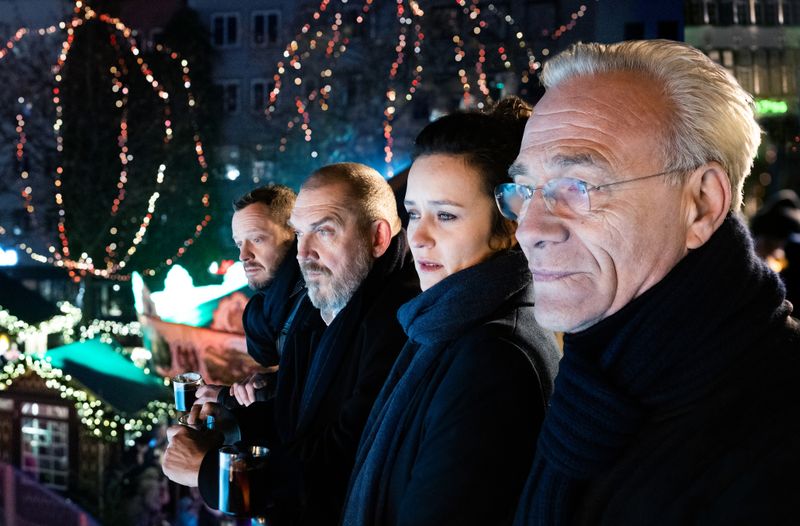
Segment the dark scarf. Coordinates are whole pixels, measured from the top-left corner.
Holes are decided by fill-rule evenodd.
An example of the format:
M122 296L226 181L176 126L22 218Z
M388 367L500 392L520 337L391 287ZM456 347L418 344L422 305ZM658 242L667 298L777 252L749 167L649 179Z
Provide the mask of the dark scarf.
M293 243L276 271L273 279L265 288L257 292L248 302L243 315L243 323L246 337L248 353L260 364L267 367L276 365L280 359L276 344L282 328L297 295L303 291L303 280L296 260L297 246Z
M344 526L361 526L379 524L396 455L404 433L403 426L405 412L428 372L449 344L493 314L507 301L530 283L531 278L524 255L517 250L503 252L482 263L451 275L401 307L398 312L398 318L409 339L393 368L373 407L359 446L343 520Z
M341 361L348 350L356 344L355 339L360 330L363 318L375 301L380 301L380 296L393 276L409 265L413 265L407 244L405 234L401 233L395 236L386 252L375 261L368 275L345 306L325 329L315 346L312 342L313 354L305 367L296 361L302 357L286 352L281 358L276 405L278 427L282 440L288 441L308 430L319 406L340 368ZM303 376L304 368L309 372Z
M565 336L565 347L550 406L538 441L536 457L517 512L515 525L558 525L572 522L583 484L611 468L649 417L682 409L703 397L725 371L742 358L751 346L784 321L791 309L783 303L784 289L778 277L755 256L747 229L737 218L729 217L705 245L691 252L659 283L615 314L584 331Z

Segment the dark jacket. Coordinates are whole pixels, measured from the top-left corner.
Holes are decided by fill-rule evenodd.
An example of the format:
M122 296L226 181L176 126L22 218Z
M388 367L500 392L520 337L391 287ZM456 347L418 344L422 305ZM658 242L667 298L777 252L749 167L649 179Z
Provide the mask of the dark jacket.
M601 525L747 524L797 524L796 497L800 489L800 388L800 326L792 316L780 279L755 256L747 230L738 220L730 216L705 245L689 253L664 279L616 313L580 333L566 335L564 353L530 477L516 519L519 526L570 524Z
M297 253L297 244L293 243L275 272L275 275L268 285L255 293L248 302L243 314L243 320L248 354L263 367L271 367L278 364L288 334L295 321L318 315L310 302L304 301L305 293L305 286L296 257ZM267 384L256 391L256 400L265 401L274 396L277 379L277 373L264 374ZM217 402L230 409L239 408L240 404L225 386L219 391Z
M559 352L552 334L540 328L533 317L533 292L524 254L514 251L448 277L402 308L399 316L410 338L375 406L361 442L342 523L348 526L421 526L510 524L535 448L535 443L556 374ZM423 324L430 322L418 336L415 323ZM430 356L430 364L420 365L426 354ZM439 296L427 301L425 296L431 294Z
M576 523L588 525L763 524L780 525L797 524L800 520L796 502L800 486L800 390L797 385L800 374L800 323L788 317L783 328L752 349L747 358L736 364L710 395L697 404L669 414L654 415L638 435L636 442L615 464L614 469L592 481L583 497Z
M304 290L304 284L297 260L297 246L294 242L275 272L274 277L268 285L254 294L248 302L243 315L243 323L245 331L248 354L262 366L269 367L279 364L281 335L288 332L287 320L297 315L297 308Z
M403 233L396 236L386 254L377 260L369 274L348 304L329 326L325 326L316 310L298 320L288 335L280 365L277 396L269 402L257 403L237 411L243 442L264 442L270 449L268 468L256 484L262 505L272 500L275 505L268 513L275 525L321 525L337 523L360 435L374 400L405 341L405 336L395 316L398 307L419 292L418 281ZM217 497L217 453L212 451L204 459L200 474L200 490L207 503L215 506ZM324 388L314 391L310 401L303 397L314 358L338 354L337 362L325 363L323 374L315 380ZM324 336L330 330L338 330L334 342Z

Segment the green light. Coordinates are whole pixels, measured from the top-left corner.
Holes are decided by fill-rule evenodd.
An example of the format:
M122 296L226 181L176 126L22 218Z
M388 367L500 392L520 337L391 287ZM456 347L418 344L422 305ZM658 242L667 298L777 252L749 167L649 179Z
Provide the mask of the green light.
M230 266L224 276L222 284L195 287L191 276L181 265L174 265L169 271L164 283L165 288L161 291L150 292L149 297L158 316L165 321L199 327L208 325L212 320L214 310L217 306L217 300L247 286L247 280L242 263L238 262ZM138 274L134 273L132 283L136 309L139 314L143 314L145 286L143 281Z
M503 82L498 82L496 85L497 89L504 89L505 86Z
M756 111L757 115L776 115L788 113L788 104L784 101L765 99L758 99L755 101Z

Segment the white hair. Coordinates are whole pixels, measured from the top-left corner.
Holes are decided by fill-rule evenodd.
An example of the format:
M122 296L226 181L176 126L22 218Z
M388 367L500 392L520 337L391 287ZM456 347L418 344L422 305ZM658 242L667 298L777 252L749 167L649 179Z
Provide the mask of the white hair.
M749 173L761 139L761 131L755 119L753 101L730 73L698 50L686 44L667 40L624 41L616 44L578 43L549 60L544 66L541 78L545 88L551 88L571 78L621 71L638 73L659 83L670 108L671 124L664 137L663 159L668 168L685 174L708 162L716 161L725 169L730 179L732 192L731 210L738 211L742 203L742 191L744 180Z

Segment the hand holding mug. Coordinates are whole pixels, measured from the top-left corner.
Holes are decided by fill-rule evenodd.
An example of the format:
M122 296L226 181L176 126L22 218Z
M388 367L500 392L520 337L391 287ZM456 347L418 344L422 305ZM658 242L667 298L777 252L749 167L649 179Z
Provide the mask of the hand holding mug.
M172 378L175 400L175 406L177 411L188 411L192 406L196 400L198 388L203 384L202 376L196 372L185 372Z

